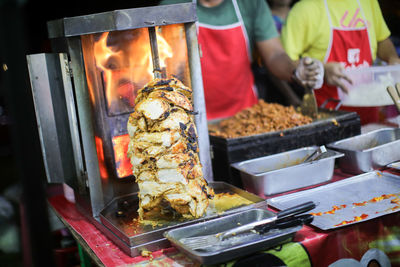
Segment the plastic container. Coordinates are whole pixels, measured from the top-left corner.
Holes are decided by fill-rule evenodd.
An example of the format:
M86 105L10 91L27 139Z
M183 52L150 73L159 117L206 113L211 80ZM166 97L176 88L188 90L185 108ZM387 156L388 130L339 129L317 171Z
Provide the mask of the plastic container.
M394 86L395 82L400 82L400 65L396 65L392 66L378 66L353 69L346 69L345 73L354 83L350 84L344 80L345 85L347 85L350 93L346 94L338 89L339 97L342 101L342 104L346 106L361 107L372 107L393 105L393 101L388 93L386 88L390 85Z

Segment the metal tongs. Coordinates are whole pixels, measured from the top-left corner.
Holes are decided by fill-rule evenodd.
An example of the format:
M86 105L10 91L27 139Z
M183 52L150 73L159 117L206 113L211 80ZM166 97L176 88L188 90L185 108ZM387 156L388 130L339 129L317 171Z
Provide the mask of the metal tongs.
M396 83L395 86L396 87L390 86L388 86L387 89L388 92L395 104L398 111L400 112L400 83Z
M219 244L224 240L237 235L254 230L261 234L268 232L271 228L283 228L288 227L297 225L311 222L314 217L310 214L304 215L297 217L294 216L308 211L314 209L316 206L315 202L309 201L276 213L275 216L230 229L226 231L215 234L200 236L183 238L178 241L191 250L203 250Z
M326 147L323 145L321 146L314 152L306 158L303 162L304 163L311 162L316 160L321 157L321 155L327 152Z
M390 86L389 87L388 85L387 90L393 101L399 113L400 113L400 83L396 83L395 86L396 87ZM397 119L398 125L400 128L400 114L398 118Z

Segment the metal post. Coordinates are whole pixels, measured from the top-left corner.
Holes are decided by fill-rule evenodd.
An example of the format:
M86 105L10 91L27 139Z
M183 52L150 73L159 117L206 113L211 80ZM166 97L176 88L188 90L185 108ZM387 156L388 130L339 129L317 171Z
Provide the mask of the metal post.
M159 57L157 39L156 32L156 28L154 27L149 27L148 29L149 33L151 49L152 59L153 64L153 68L154 78L161 78L161 70Z
M198 113L195 117L195 123L197 127L198 135L198 141L200 149L200 159L203 169L204 176L209 182L214 180L213 176L211 158L211 153L206 113L205 100L203 88L203 83L201 69L199 45L198 44L196 26L194 22L185 24L189 61L189 65L191 80L191 84L193 92L194 106Z

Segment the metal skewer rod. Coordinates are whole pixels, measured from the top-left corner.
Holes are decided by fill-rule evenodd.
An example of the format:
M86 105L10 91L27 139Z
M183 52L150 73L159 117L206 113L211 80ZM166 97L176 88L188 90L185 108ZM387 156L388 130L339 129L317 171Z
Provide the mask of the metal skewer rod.
M156 31L155 27L150 27L148 28L149 34L150 42L152 59L153 67L154 78L162 78L161 71L160 62L159 57L157 40Z

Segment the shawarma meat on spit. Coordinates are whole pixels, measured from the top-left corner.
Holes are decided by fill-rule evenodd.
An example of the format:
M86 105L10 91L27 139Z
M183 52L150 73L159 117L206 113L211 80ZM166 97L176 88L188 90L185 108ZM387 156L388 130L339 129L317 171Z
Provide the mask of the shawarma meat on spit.
M133 168L133 173L139 186L139 215L141 219L169 218L171 217L196 218L200 217L205 213L209 203L209 198L212 198L214 194L212 189L208 187L207 183L203 176L202 167L198 156L199 151L196 128L194 121L192 98L192 90L175 78L169 79L155 79L139 90L135 103L135 111L130 115L127 126L130 138L128 152Z

